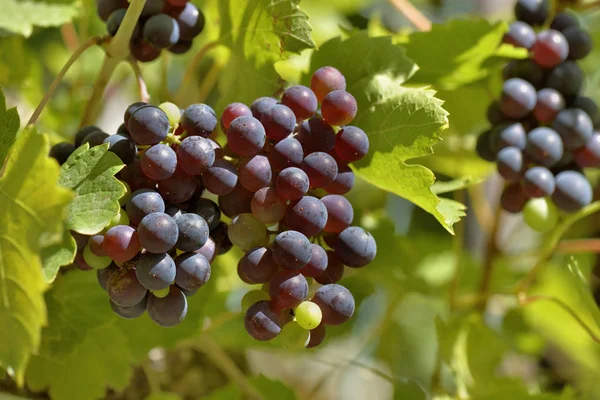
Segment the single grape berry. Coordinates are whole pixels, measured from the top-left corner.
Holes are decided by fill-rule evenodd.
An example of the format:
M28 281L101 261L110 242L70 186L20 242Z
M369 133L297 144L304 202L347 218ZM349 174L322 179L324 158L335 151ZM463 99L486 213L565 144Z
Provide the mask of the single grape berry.
M155 47L146 41L142 39L137 38L129 41L129 49L132 57L136 60L142 62L150 62L155 60L159 57L161 53L161 49ZM138 142L139 145L143 143Z
M108 139L109 135L108 134L102 131L94 131L85 136L82 142L82 144L88 144L90 148L98 146L102 144L107 137Z
M228 161L223 159L217 159L214 163L202 176L202 182L207 190L216 195L224 195L233 191L238 182L237 169L235 165Z
M503 38L503 42L510 44L516 47L524 48L530 50L536 40L536 35L534 30L531 25L521 21L516 21L511 23L508 31Z
M249 307L245 315L244 322L245 329L252 338L259 341L266 341L274 339L281 331L282 327L284 324L284 320L281 312L276 310L273 304L269 301L263 300L256 303Z
M130 307L123 307L118 305L111 300L110 299L110 304L111 308L116 314L125 319L133 319L138 317L142 315L146 311L148 295L146 295L140 302Z
M512 78L520 78L532 84L537 89L541 89L544 85L546 74L545 70L531 59L525 59L523 60L512 60L503 68L502 75L504 80L508 80ZM511 119L515 119L508 116L502 113L502 120Z
M166 327L174 326L182 322L187 313L188 306L186 297L180 289L172 285L168 294L167 297L159 298L151 294L148 299L147 310L149 317L156 323L161 326Z
M277 99L270 97L260 97L253 102L250 107L253 116L260 121L265 113L273 106L278 103Z
M552 195L555 189L555 178L551 171L544 167L536 166L527 170L524 175L523 188L524 192L528 197L535 198L544 197Z
M276 141L281 141L291 134L292 134L296 125L296 118L292 110L288 107L282 104L275 104L263 113L260 121L264 127L267 137Z
M309 154L313 152L324 152L328 153L332 151L335 145L336 133L333 127L317 115L307 120L303 121L294 137L300 142L305 154Z
M518 181L507 186L503 191L500 199L500 203L503 210L513 214L518 213L522 211L526 202L527 202L528 198L523 189L523 187Z
M563 33L568 43L569 48L568 59L573 60L579 60L584 58L588 56L591 52L593 48L593 41L589 33L583 29L578 27L571 27L564 30Z
M570 150L574 150L583 147L587 141L591 138L594 129L592 120L586 112L580 109L572 108L561 111L557 116L553 123L552 127L561 137L563 141L565 149Z
M107 282L107 291L111 301L120 306L125 307L131 307L141 302L147 294L147 290L138 280L136 276L135 270L121 270L112 273Z
M170 127L168 117L164 111L157 107L149 105L145 105L137 108L127 120L127 128L135 142L142 145L153 145L159 143L167 137Z
M117 155L121 160L125 164L131 164L135 160L138 150L136 145L134 141L129 137L118 134L107 136L103 143L109 143L109 150Z
M143 218L138 227L138 234L141 245L150 253L160 253L167 252L173 248L177 242L179 233L177 225L174 219L165 213L156 212L148 215Z
M246 189L238 183L232 192L228 193L229 194L219 196L218 201L219 206L221 209L222 213L230 218L233 218L240 214L251 212L251 206L250 206L254 193Z
M579 27L579 22L577 18L572 14L565 12L558 12L555 16L549 28L562 32L566 29L572 27Z
M329 66L318 68L314 73L311 78L310 88L315 94L319 102L322 102L325 97L331 92L337 90L346 90L346 81L344 75L336 68Z
M175 262L168 253L159 253L155 254L149 253L145 253L140 256L137 262L135 270L138 281L146 288L150 290L161 290L169 287L174 282L176 274L176 269Z
M164 144L157 144L146 150L143 155L141 161L141 166L145 175L151 179L158 181L170 178L174 174L177 167L177 156L174 150Z
M369 147L369 139L365 132L359 128L352 126L346 126L338 132L336 136L335 151L338 156L347 163L355 162L361 159L368 153Z
M181 215L175 219L178 229L178 239L175 246L180 250L188 252L196 251L203 247L209 238L209 227L205 220L199 215L191 213L187 213Z
M163 199L170 203L177 204L183 203L191 199L198 189L198 182L196 178L178 167L174 174L169 178L159 181L157 188Z
M309 262L301 269L299 271L301 274L307 277L315 277L321 275L325 271L328 266L328 260L327 253L322 247L318 245L313 243L311 246L311 257Z
M577 95L582 89L584 81L584 73L575 61L567 61L560 64L550 71L546 77L544 85L546 87L554 89L561 93L566 98L567 98Z
M254 192L270 185L272 178L272 172L271 165L267 157L262 155L257 155L253 157L243 157L238 166L238 171L239 181L242 186L249 191Z
M511 78L504 83L500 100L500 105L503 111L508 117L518 119L523 118L533 111L536 103L537 94L534 87L528 82L519 78Z
M201 136L206 138L214 132L217 126L217 119L216 114L212 108L205 104L193 104L184 110L181 120L181 127L187 132L189 136Z
M349 267L354 268L361 268L372 262L376 255L377 249L375 240L371 234L359 227L353 226L347 228L338 235L335 245L335 252L343 263Z
M343 278L344 272L344 266L338 255L333 251L327 251L327 268L320 274L315 277L315 281L319 283L324 285L334 283L336 283Z
M478 156L483 159L490 162L496 162L497 152L492 145L492 130L487 130L479 135L477 138L475 150Z
M246 251L254 247L261 246L265 244L267 238L265 226L253 217L252 214L246 213L248 214L241 214L232 219L228 229L228 236L232 244Z
M311 260L312 254L311 244L307 237L300 232L288 230L281 233L276 237L272 245L273 255L278 265L285 269L298 270L304 267Z
M331 125L340 126L347 125L354 120L358 109L358 105L354 97L349 93L344 90L336 90L329 93L323 100L321 108L321 112L324 120Z
M253 116L251 109L249 107L242 103L235 102L228 105L223 111L220 122L221 122L221 127L224 132L226 132L230 125L232 121L238 117L243 116Z
M537 92L537 102L533 112L534 117L540 122L545 123L551 123L561 110L562 111L565 107L565 101L563 96L557 90L549 88L545 88Z
M304 156L303 147L301 143L295 138L290 137L282 140L273 146L269 154L269 160L274 170L280 171L288 167L300 167Z
M210 279L211 273L210 263L203 255L195 253L184 253L176 257L175 261L176 267L176 272L175 281L178 286L186 290L196 290L203 286Z
M593 197L593 191L590 183L586 177L581 173L574 171L563 171L556 175L556 189L552 195L552 199L557 206L562 210L569 212L574 212L590 204Z
M516 147L506 147L499 151L497 157L497 165L498 173L505 179L509 181L517 181L521 179L523 174L524 164L522 151Z
M282 104L290 108L294 113L298 121L302 121L311 117L317 112L318 102L316 97L312 90L304 86L298 85L288 88L283 95L281 101Z
M539 26L544 24L550 15L550 5L548 0L518 0L514 7L514 12L517 20L522 21L534 26Z
M558 163L563 156L564 152L563 141L558 133L552 129L544 127L540 127L530 131L527 137L526 153L535 161L546 167L552 166Z
M145 216L156 212L161 213L165 211L165 204L160 194L155 191L147 189L141 189L132 193L131 199L129 201L126 206L126 211L132 223L138 225Z
M135 257L141 249L141 245L137 233L135 229L129 226L118 225L109 229L104 236L104 239L102 245L104 251L110 258L116 262L121 263L128 261Z
M289 167L280 172L276 179L275 186L278 194L285 200L298 200L308 192L310 180L308 176L302 169L294 167Z
M536 63L544 68L552 68L558 65L562 62L566 60L569 54L569 44L563 34L558 31L550 29L538 33L535 43L532 48L532 55L533 59Z
M218 226L220 222L221 216L221 212L218 205L211 200L204 198L199 198L194 204L190 205L187 211L198 215L204 219L207 223L210 231L214 230Z
M52 147L48 155L53 158L61 165L65 163L70 156L75 150L75 146L73 144L65 142L57 144Z
M314 329L311 330L308 345L307 343L306 348L313 348L318 346L324 341L326 333L324 324L320 324L319 326Z
M245 116L241 116L232 121L226 133L227 135L227 143L233 152L239 156L252 156L257 154L263 147L265 143L266 137L265 129L259 120L253 117Z
M205 25L205 19L204 15L195 5L188 1L178 16L176 16L176 21L178 25L181 39L188 40L190 41L200 34L203 30Z
M201 175L215 163L215 152L210 142L205 138L198 136L191 136L184 139L177 148L177 155L179 164L183 170L192 175Z
M288 228L299 232L308 237L315 236L321 232L325 226L328 220L328 215L327 208L320 199L310 196L304 196L299 200L291 204L287 209L285 217L285 222Z
M490 140L492 140L491 146L495 153L504 148L509 147L515 147L521 150L525 149L526 146L527 136L524 126L518 122L511 123L505 123L492 129Z
M297 271L284 270L275 274L269 283L269 293L273 303L277 307L284 309L285 308L294 308L307 299L309 287L305 277Z
M327 186L335 180L338 172L338 167L337 163L333 157L326 153L320 152L314 152L305 157L302 164L302 168L308 177L311 188L321 188Z
M248 251L241 260L238 267L242 274L254 283L266 283L270 282L274 275L278 272L279 268L273 256L271 249L264 247L257 247Z
M559 215L556 205L548 198L534 198L527 202L523 210L523 216L524 220L529 227L541 233L552 231L558 223Z
M354 173L348 165L342 164L341 166L338 162L338 173L334 181L327 185L323 188L327 193L332 194L338 194L342 195L347 193L353 188L354 184Z
M315 329L321 323L322 317L322 312L318 305L309 301L305 301L300 304L294 309L294 315L299 325L304 329L308 330Z
M270 187L264 187L253 194L251 201L251 214L260 222L267 225L277 224L284 217L287 207L286 203L282 200L275 189Z
M175 44L179 41L180 35L179 25L178 25L176 20L167 14L158 14L151 17L144 23L143 34L144 39L153 46L159 49L165 49Z
M578 166L582 168L593 168L600 167L600 134L596 132L592 136L586 143L585 146L579 149L574 152L574 159Z
M328 284L330 285L325 285L318 289L312 300L322 311L322 323L326 325L338 325L343 323L350 319L354 313L355 305L354 299L349 290L342 286L337 284Z

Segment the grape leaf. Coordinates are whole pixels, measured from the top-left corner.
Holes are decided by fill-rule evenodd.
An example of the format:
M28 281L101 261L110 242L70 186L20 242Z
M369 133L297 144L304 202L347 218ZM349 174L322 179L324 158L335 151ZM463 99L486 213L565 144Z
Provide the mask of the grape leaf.
M454 90L464 85L478 81L486 77L501 64L505 63L507 58L523 58L527 56L526 52L507 46L500 46L504 34L507 30L507 22L491 23L483 19L455 19L442 24L434 24L429 32L415 32L409 36L409 40L406 44L407 55L420 67L411 82L431 84L437 89Z
M38 2L23 0L19 1L15 0L0 0L0 9L2 9L2 13L0 13L0 29L15 34L28 37L33 33L34 27L55 27L60 26L70 21L77 16L79 10L77 2L69 4L53 4L46 2Z
M424 88L404 87L400 85L410 78L417 68L406 56L402 48L393 45L389 37L369 38L365 32L361 32L344 41L334 39L324 44L312 57L310 73L325 65L333 65L345 75L348 85L347 90L355 96L359 107L358 113L352 124L361 128L369 135L370 143L369 154L353 166L357 174L375 186L398 195L412 202L434 216L449 232L453 233L452 225L462 213L462 206L456 202L442 202L430 189L435 180L434 174L428 169L420 165L408 164L409 160L432 154L431 147L441 140L440 133L448 126L447 113L442 107L442 101L434 97L435 92ZM356 54L361 54L361 61L356 63ZM308 82L310 74L303 81Z
M20 119L16 108L6 109L6 105L4 93L0 89L0 163L4 162L5 158L14 142L20 125Z
M0 282L0 324L2 328L0 336L0 367L13 369L17 382L22 383L24 370L30 355L38 350L40 343L42 326L46 323L47 318L43 295L46 285L42 271L40 252L42 247L52 245L61 240L63 229L62 220L67 204L72 198L70 191L57 185L59 173L58 165L47 157L49 147L47 138L30 129L22 132L9 153L5 167L4 174L0 179Z
M482 179L475 179L468 177L464 177L445 182L439 181L434 183L431 188L435 194L442 194L464 189L472 185L481 183Z
M590 290L590 284L584 276L580 269L576 260L573 257L568 264L569 277L571 278L569 282L575 289L583 305L589 313L599 331L600 331L600 311L594 298Z
M260 393L263 399L293 400L297 399L295 393L281 382L270 379L262 375L248 378L248 382ZM214 391L204 397L204 400L241 400L246 398L238 386L234 383L230 383L225 386Z
M125 194L126 190L125 186L113 176L125 166L114 153L108 151L108 143L89 149L87 144L77 149L61 167L61 174L59 182L62 186L73 189L78 195L70 205L67 223L70 229L83 234L91 235L100 231L118 214L120 207L118 200Z
M177 393L167 392L154 392L149 395L145 400L179 400L182 398Z
M77 250L75 241L68 229L65 228L62 241L53 245L43 248L41 252L44 273L47 282L52 282L55 278L61 266L67 265L73 262Z

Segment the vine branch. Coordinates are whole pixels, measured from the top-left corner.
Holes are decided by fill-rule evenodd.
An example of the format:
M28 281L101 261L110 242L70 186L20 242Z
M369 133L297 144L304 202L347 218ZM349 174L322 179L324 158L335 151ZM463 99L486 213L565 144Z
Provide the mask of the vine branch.
M129 63L133 70L138 85L140 101L148 103L150 99L150 96L148 92L147 87L142 75L138 62L130 58Z
M600 239L579 239L575 240L564 240L558 243L556 251L563 254L569 254L586 252L595 253L600 253Z
M408 0L390 0L390 3L414 25L418 30L423 31L430 31L432 26L432 22L422 13Z
M483 272L479 287L479 291L480 301L478 302L477 309L481 312L485 311L489 294L493 272L494 262L498 251L496 243L496 239L500 223L501 215L501 205L499 201L494 216L494 221L487 242L483 268Z
M70 68L79 57L88 49L103 42L107 38L99 37L92 37L80 46L71 56L59 72L51 84L46 93L34 111L27 124L28 125L32 125L37 121L43 110L54 93L56 89Z

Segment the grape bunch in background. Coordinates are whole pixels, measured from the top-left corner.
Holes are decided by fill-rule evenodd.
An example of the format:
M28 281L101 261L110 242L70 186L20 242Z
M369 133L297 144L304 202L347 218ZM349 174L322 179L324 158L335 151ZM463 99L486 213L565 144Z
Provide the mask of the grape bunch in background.
M174 54L182 54L186 52L192 47L193 39L203 31L205 23L204 15L196 6L187 0L147 0L142 11L140 18L134 30L130 43L130 53L137 61L146 62L152 61L160 56L161 50L165 49ZM112 36L116 34L125 16L129 4L128 0L96 0L98 16L105 22L108 33Z
M499 174L508 182L501 199L503 209L512 213L524 212L525 221L533 228L540 231L548 231L557 223L558 209L573 213L592 202L592 187L583 172L584 168L600 166L600 135L594 128L599 109L592 99L581 95L585 76L577 63L592 51L592 40L573 15L560 11L550 21L551 9L549 0L518 0L515 7L516 22L512 22L503 42L529 51L528 59L511 61L503 71L504 82L501 97L488 108L488 120L493 126L478 138L477 153L486 160L496 162Z
M347 91L344 76L335 68L323 67L313 74L310 87L292 86L285 91L280 100L270 97L259 98L250 105L233 103L226 107L220 119L221 130L226 134L227 144L223 149L214 139L218 123L216 113L206 104L194 104L182 111L173 103L164 103L157 107L143 103L133 103L125 112L124 122L113 136L93 126L84 127L75 135L75 143L58 143L49 154L63 164L82 143L93 147L104 143L127 165L117 176L129 187L121 212L101 233L89 237L73 233L79 246L75 264L79 269L97 269L98 280L108 293L113 310L122 317L135 318L147 310L150 317L161 326L172 326L183 320L187 311L187 297L195 293L210 277L210 265L216 256L228 251L235 245L246 252L238 265L238 274L245 283L263 285L260 290L250 290L242 300L246 331L257 340L271 340L284 331L310 348L324 340L326 325L342 324L353 315L355 304L351 292L337 283L343 276L345 267L362 268L371 262L377 253L374 238L362 228L353 225L353 207L343 195L353 187L354 175L348 164L363 158L369 150L369 138L360 128L350 125L357 112L356 99Z

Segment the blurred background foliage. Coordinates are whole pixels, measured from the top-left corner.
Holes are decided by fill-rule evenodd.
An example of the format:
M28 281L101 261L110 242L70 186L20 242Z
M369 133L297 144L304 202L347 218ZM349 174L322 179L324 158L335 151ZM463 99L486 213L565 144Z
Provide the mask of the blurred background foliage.
M257 393L265 399L522 399L600 399L600 347L569 313L552 302L538 302L520 307L514 296L505 295L536 261L542 236L525 226L519 216L496 215L501 183L490 164L478 159L473 150L477 135L487 127L485 111L500 87L502 62L486 56L475 70L453 70L453 56L472 50L471 58L490 45L478 42L486 30L505 29L476 18L498 21L510 17L511 0L416 0L412 3L435 23L443 24L425 36L409 36L414 29L408 20L387 0L302 0L301 7L309 15L317 47L332 38L365 28L372 36L389 35L422 68L409 84L433 87L449 113L450 126L432 154L417 161L433 170L439 181L457 180L451 191L440 195L467 204L467 217L455 226L456 236L449 235L432 217L407 201L360 181L348 196L356 211L356 221L374 233L379 251L376 260L366 270L352 271L341 282L354 293L358 307L353 320L329 330L325 344L311 352L277 341L262 346L244 332L239 300L250 287L239 280L234 269L240 253L232 252L217 259L211 283L190 300L190 314L180 327L168 330L153 326L147 317L134 321L119 320L107 313L106 299L92 274L64 274L46 295L51 324L43 332L42 350L32 360L26 374L26 390L17 389L10 377L0 381L0 399L32 398L79 399L241 399ZM218 110L231 101L257 97L249 89L269 96L278 83L268 79L257 83L244 74L244 59L238 59L223 47L211 51L188 73L198 51L219 36L218 0L193 0L208 16L205 31L189 53L180 57L164 53L160 59L143 67L143 75L154 103L175 99L182 108L193 102L206 102ZM30 37L8 34L0 36L0 81L10 106L17 106L24 122L42 97L50 83L77 45L93 35L104 34L105 27L96 14L94 0L59 1L76 8L77 18L59 28L34 28ZM39 130L49 133L55 142L74 136L104 54L100 47L86 52L66 76L38 123ZM589 280L597 261L593 255L554 256L533 288L534 293L550 294L569 305L600 336ZM137 99L137 86L130 66L122 64L110 82L97 125L109 132L115 132L124 107ZM310 51L275 63L276 72L289 83L299 82L309 66ZM490 300L484 313L473 312L489 250L496 249ZM598 49L583 64L588 76L587 95L599 101L600 53ZM568 234L573 237L593 236L600 227L600 219L592 217L576 225ZM458 36L456 50L437 45L435 37L473 29L472 42ZM600 43L600 13L580 14L582 22ZM497 235L490 239L495 218L499 218Z

